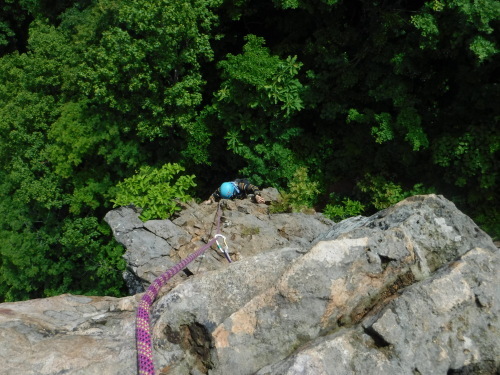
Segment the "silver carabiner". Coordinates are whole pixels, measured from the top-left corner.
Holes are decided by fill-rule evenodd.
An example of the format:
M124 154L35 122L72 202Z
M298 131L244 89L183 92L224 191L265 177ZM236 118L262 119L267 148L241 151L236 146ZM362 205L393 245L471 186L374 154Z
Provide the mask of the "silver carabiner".
M217 234L213 237L215 237L217 246L220 251L224 253L226 253L228 250L228 246L226 241L226 237L221 234ZM223 249L219 242L217 238L220 237L222 238L224 243L225 249Z
M213 237L215 238L218 249L222 252L230 263L232 262L229 255L228 251L229 251L225 236L221 234L217 234ZM218 237L221 237L223 240L224 245L224 249L223 249L218 240Z

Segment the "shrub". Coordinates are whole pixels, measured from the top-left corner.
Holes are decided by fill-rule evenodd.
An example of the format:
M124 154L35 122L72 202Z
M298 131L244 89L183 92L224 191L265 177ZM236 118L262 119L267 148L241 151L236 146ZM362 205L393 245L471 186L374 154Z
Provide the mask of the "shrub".
M282 200L273 204L271 207L271 212L275 213L280 212L302 212L306 211L312 207L317 197L320 192L318 188L318 182L309 181L308 170L306 167L299 167L295 172L292 179L288 182L288 191L281 194L282 196Z
M340 221L345 219L349 217L360 215L364 211L365 207L361 202L347 198L344 198L340 204L327 204L324 209L323 214L330 219L336 221Z
M177 203L189 201L192 197L187 193L189 189L195 186L194 175L185 175L179 176L174 182L174 176L185 170L181 165L168 163L159 168L155 168L148 166L141 167L137 174L120 182L117 186L117 190L116 198L112 200L114 207L123 206L131 204L142 209L141 220L146 221L152 219L166 219L180 209Z
M367 174L364 179L357 184L358 187L362 192L367 194L371 205L378 210L384 209L389 207L408 197L415 195L435 193L434 189L430 188L426 188L423 184L415 184L411 190L404 190L402 186L394 182L388 180L384 177L380 175L374 176Z

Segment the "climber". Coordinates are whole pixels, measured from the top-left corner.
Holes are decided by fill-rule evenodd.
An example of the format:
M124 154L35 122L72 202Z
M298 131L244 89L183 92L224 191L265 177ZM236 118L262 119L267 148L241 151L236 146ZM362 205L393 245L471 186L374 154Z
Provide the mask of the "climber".
M265 200L261 196L260 190L257 186L253 185L246 179L237 179L231 182L226 182L222 183L220 187L210 196L208 200L204 201L204 204L210 204L217 201L221 199L244 199L248 194L253 194L257 203L265 203Z

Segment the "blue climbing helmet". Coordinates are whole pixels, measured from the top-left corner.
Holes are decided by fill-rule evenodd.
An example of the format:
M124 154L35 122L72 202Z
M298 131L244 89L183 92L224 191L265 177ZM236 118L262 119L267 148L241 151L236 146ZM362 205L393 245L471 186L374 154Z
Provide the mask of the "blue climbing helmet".
M227 199L228 199L232 198L236 191L236 187L234 183L230 182L224 182L220 187L220 194L222 198Z

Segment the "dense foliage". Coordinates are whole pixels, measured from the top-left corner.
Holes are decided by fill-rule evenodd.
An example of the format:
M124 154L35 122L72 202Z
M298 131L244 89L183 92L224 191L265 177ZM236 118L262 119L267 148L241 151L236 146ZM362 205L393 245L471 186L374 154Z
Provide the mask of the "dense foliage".
M0 190L3 196L0 205L0 301L48 296L64 292L119 295L123 292L121 248L114 242L102 217L115 203L151 195L148 217L156 216L165 201L164 214L176 210L172 201L194 194L203 199L223 180L248 176L255 184L280 188L285 200L280 210L299 210L311 205L338 219L383 208L411 194L433 192L447 196L493 236L500 237L499 173L500 155L500 111L499 58L500 2L493 0L364 1L320 0L229 1L219 0L67 0L54 3L38 0L7 0L0 2ZM152 180L151 191L138 185L148 176ZM171 175L180 173L180 185L170 184Z
M148 166L141 167L138 173L118 183L117 187L116 198L111 200L116 207L131 205L143 209L139 218L144 221L152 219L165 219L169 218L180 209L178 203L183 202L187 202L193 198L187 192L196 185L194 182L195 175L187 176L182 174L174 181L175 176L185 170L181 165L168 163L159 168L152 168Z

